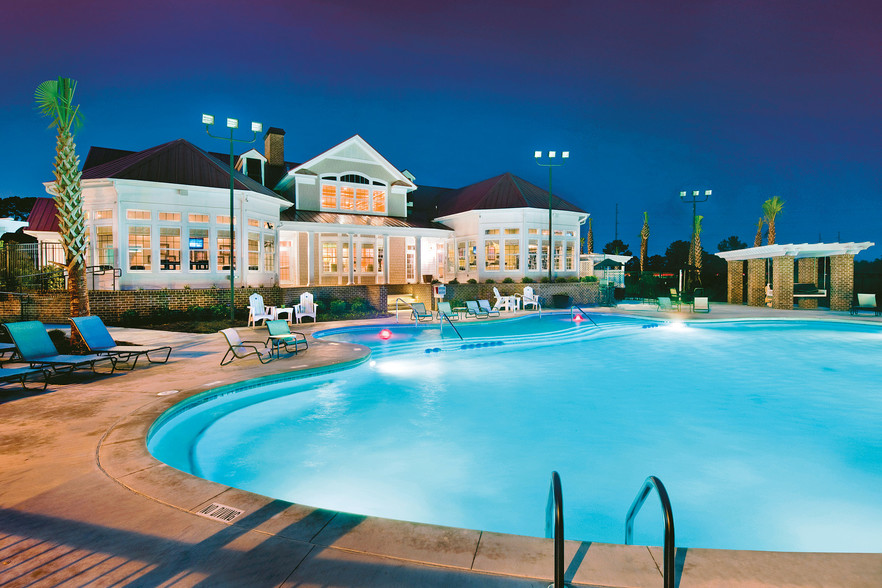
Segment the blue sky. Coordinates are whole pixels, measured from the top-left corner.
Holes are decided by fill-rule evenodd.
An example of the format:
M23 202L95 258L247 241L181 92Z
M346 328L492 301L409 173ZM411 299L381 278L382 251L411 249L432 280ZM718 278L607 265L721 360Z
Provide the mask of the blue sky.
M0 162L0 197L44 195L42 183L51 179L55 137L33 107L33 91L40 82L61 75L79 80L77 97L86 121L76 139L82 160L91 145L139 150L182 137L208 150L223 151L225 143L208 138L200 121L202 112L286 129L286 160L303 161L358 132L397 167L410 170L420 184L459 187L508 171L546 188L548 172L534 163L533 150L570 150L571 159L554 173L554 191L593 214L597 248L614 238L618 203L618 236L637 252L644 211L650 212L650 254L661 254L673 239L689 239L691 207L679 201L679 190L708 187L714 194L697 209L704 216L702 242L709 251L731 234L751 244L763 200L777 194L787 202L776 226L778 242L877 241L861 258L882 258L879 206L882 201L882 53L879 49L882 5L872 1L518 2L439 2L265 1L255 4L222 1L60 2L10 3L0 24L0 72L6 81L0 97L0 131L7 154Z

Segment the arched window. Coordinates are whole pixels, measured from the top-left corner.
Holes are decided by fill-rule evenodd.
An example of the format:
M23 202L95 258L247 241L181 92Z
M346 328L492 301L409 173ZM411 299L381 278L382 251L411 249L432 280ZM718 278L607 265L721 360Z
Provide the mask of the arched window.
M332 175L321 176L321 210L348 212L360 214L385 214L387 210L386 200L388 188L386 183L379 180L372 179L359 174L351 173L338 176Z

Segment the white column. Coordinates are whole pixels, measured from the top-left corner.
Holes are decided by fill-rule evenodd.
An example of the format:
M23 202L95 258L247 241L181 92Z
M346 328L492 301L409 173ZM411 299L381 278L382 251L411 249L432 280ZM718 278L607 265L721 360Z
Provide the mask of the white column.
M351 285L354 284L354 273L355 263L356 257L354 249L353 235L354 234L350 233L347 235L348 239L349 269L348 274L348 280L347 285Z
M383 235L383 282L385 284L389 284L389 257L390 259L389 250L389 235Z
M421 237L416 235L415 240L415 283L421 283L422 278L421 249Z
M312 286L316 285L315 279L314 240L314 232L307 230L307 286Z

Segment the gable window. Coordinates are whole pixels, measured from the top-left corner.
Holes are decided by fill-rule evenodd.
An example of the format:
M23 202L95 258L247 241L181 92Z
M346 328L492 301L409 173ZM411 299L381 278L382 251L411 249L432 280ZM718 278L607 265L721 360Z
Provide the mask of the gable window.
M363 212L369 212L369 190L366 188L357 188L356 191L355 207L356 211Z
M352 210L354 207L354 197L355 189L352 187L342 186L340 192L341 192L340 205L340 209L345 210Z
M340 176L322 176L320 192L321 193L320 206L321 210L355 211L361 213L387 213L387 192L386 183L376 180L372 180L360 174L344 174Z
M386 212L386 193L385 189L380 189L374 188L372 193L373 203L373 211L378 213L382 212Z

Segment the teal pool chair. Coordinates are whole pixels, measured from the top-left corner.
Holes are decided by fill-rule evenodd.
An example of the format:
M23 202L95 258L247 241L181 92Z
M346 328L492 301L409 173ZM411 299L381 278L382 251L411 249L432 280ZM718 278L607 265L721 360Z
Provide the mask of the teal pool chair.
M500 311L497 309L490 306L489 300L478 300L478 306L483 310L487 312L488 316L500 316Z
M430 312L426 310L424 303L414 302L410 304L412 310L411 317L416 321L430 321L434 320L434 315Z
M442 315L447 317L451 321L455 321L459 320L459 314L452 310L450 302L442 301L438 301L438 308L437 312L439 320L442 320Z
M289 323L283 319L270 320L266 322L269 334L266 344L271 344L271 350L278 358L280 347L284 345L286 352L293 352L295 354L302 349L304 350L308 349L308 343L304 334L299 332L291 332Z
M40 389L35 387L29 388L26 383L29 376L38 376L42 375L43 383L41 390L45 390L47 386L49 378L51 374L51 370L44 368L39 368L21 367L19 368L0 368L0 382L19 382L23 389L28 390L35 390Z
M478 302L474 301L466 301L467 316L472 316L478 319L485 318L489 318L489 313L484 309L479 306Z
M86 355L60 355L55 345L49 336L43 324L38 321L25 321L14 323L6 323L5 327L17 348L22 362L26 362L32 367L50 366L56 372L62 369L72 372L77 369L88 368L97 374L96 364L109 362L111 366L109 374L114 372L117 361L116 357L109 355L90 354Z
M100 317L96 316L88 316L84 317L72 317L73 328L78 332L91 353L102 355L111 355L117 357L119 369L123 369L119 364L120 362L131 365L128 369L134 369L139 357L144 355L150 363L166 363L169 358L172 348L168 346L155 347L149 346L122 346L116 344Z

